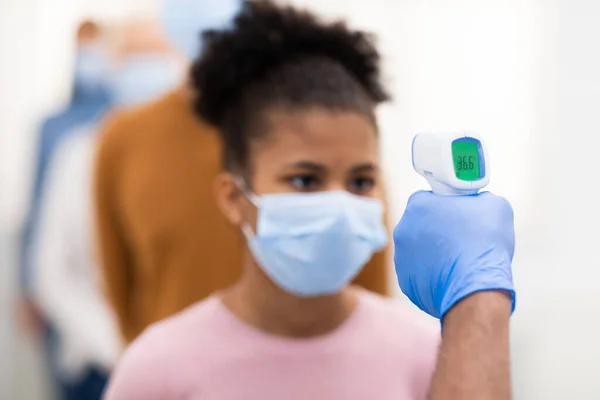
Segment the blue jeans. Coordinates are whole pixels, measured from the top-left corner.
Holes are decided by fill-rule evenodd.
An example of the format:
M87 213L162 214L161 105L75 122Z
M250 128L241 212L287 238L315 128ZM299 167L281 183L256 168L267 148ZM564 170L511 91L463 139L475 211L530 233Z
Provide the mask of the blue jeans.
M108 382L108 374L101 369L95 366L88 366L82 377L76 381L67 381L60 376L58 365L59 336L51 325L47 325L45 335L45 346L51 377L58 390L59 400L101 400L103 392Z
M87 371L80 381L68 384L63 386L63 390L64 400L101 400L105 388L108 380L108 376L106 373L95 367L88 367Z

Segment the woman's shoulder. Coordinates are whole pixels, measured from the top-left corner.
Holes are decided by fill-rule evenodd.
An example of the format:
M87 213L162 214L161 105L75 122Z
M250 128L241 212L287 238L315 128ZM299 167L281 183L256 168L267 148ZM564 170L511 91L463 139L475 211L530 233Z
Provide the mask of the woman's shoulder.
M202 360L203 349L210 348L210 331L219 317L217 304L220 300L213 296L192 306L173 316L155 324L146 329L125 351L112 375L106 399L149 399L169 398L179 385L173 384L185 378L186 371L200 369Z
M148 327L131 345L132 350L137 347L145 349L151 348L155 353L160 354L163 348L165 353L170 354L176 353L176 348L181 347L185 348L191 343L200 343L200 339L212 330L218 323L221 318L221 311L220 300L215 294L206 299L196 303L175 314Z

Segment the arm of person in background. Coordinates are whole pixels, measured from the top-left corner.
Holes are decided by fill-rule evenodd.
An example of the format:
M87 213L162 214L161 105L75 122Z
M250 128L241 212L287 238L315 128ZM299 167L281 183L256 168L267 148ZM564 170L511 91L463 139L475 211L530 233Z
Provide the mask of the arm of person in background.
M127 129L124 117L114 115L100 132L99 143L95 160L94 183L94 199L96 236L101 269L107 297L116 315L122 336L127 340L131 336L126 328L131 325L130 305L132 288L131 265L133 261L123 231L118 205L118 177L120 173L121 163L124 158L120 146L119 137L123 131Z
M403 217L394 230L396 272L401 289L415 305L430 315L442 319L442 341L438 362L430 390L430 400L506 400L511 398L509 362L509 319L515 305L511 266L515 245L513 212L509 202L488 192L475 196L437 196L430 192L417 192L410 199Z
M19 279L21 300L19 303L19 311L20 323L25 330L30 333L41 331L43 324L43 320L35 301L32 291L32 281L33 269L31 265L31 254L32 240L37 225L39 210L39 200L41 193L42 182L47 165L49 149L49 130L52 124L51 120L47 120L42 125L38 136L32 187L29 203L29 207L21 235L19 254Z
M49 165L48 176L41 194L39 229L34 239L32 261L38 273L37 289L39 304L51 321L56 325L65 343L69 343L73 346L71 350L77 351L99 363L108 371L113 368L120 352L120 342L114 320L110 310L100 293L94 276L96 264L91 250L91 232L82 232L82 228L92 229L84 213L90 210L89 204L81 204L92 197L84 191L91 191L89 160L91 153L87 147L93 144L90 136L84 136L77 132L63 143Z

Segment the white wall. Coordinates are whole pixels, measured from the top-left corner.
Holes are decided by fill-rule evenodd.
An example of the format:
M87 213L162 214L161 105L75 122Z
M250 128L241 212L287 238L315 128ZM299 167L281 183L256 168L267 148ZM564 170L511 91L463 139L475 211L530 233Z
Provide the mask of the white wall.
M596 287L600 273L600 263L595 253L600 194L593 184L595 145L600 144L597 104L600 93L600 62L594 41L600 36L600 3L594 0L381 0L359 1L335 0L293 0L329 15L348 15L353 23L378 32L396 102L380 109L385 169L387 173L393 214L398 220L410 192L427 186L411 169L410 144L413 135L420 130L472 129L482 132L491 146L493 175L490 189L509 197L516 211L518 240L515 273L518 292L518 308L513 320L513 370L515 399L594 399L600 397L600 380L594 378L600 354L598 339L600 300ZM87 14L109 19L121 17L131 11L152 14L156 5L150 0L0 0L0 40L2 58L11 51L10 63L0 63L0 225L11 230L21 218L32 148L31 133L40 112L56 107L65 98L70 64L68 38L79 16ZM0 280L6 287L9 276L4 268Z
M557 398L591 399L600 397L597 363L600 358L600 324L596 316L600 315L600 297L597 283L600 279L600 263L597 252L599 236L597 232L600 221L600 192L594 184L597 166L600 125L598 118L598 100L600 93L600 58L597 48L597 39L600 35L600 3L592 0L560 0L545 6L555 17L554 29L544 38L544 46L549 49L541 74L539 92L547 96L540 104L540 121L543 128L539 134L540 147L544 149L543 160L539 167L542 171L543 195L540 200L548 230L555 232L554 239L538 250L547 256L533 265L527 279L530 288L528 313L521 316L523 336L527 335L528 350L522 368L535 371L527 383L529 393L546 386L546 393ZM555 382L550 388L546 382Z

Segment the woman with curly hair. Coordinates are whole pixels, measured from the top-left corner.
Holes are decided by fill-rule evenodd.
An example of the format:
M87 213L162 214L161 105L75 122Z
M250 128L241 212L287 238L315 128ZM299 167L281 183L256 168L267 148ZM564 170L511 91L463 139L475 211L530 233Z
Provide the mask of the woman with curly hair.
M106 398L110 400L194 399L249 400L367 399L371 400L425 399L434 369L439 335L420 324L413 314L402 305L349 285L372 255L387 244L378 151L378 129L374 108L389 98L380 79L380 57L368 33L351 30L343 23L323 23L310 13L268 2L247 2L229 29L204 32L205 50L192 69L192 79L199 94L194 107L199 116L220 128L224 145L224 170L215 183L217 200L225 217L241 231L247 243L242 276L235 285L148 329L128 350L116 371Z

